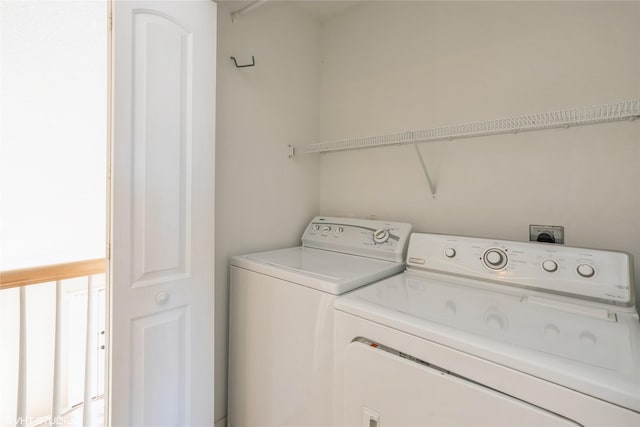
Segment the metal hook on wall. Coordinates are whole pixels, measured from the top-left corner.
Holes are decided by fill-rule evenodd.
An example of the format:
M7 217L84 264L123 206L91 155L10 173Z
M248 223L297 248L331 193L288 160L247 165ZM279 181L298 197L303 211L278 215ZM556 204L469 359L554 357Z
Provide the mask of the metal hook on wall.
M234 63L237 68L251 67L255 66L255 60L254 56L250 57L252 58L252 62L251 64L239 65L235 57L231 56L231 61L232 59Z

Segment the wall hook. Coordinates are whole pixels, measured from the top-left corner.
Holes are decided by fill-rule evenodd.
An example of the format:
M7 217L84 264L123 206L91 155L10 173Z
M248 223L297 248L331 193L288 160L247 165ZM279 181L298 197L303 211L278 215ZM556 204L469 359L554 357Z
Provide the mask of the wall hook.
M231 56L231 61L232 59L234 63L237 68L251 67L255 66L255 59L253 55L252 57L252 63L250 64L240 65L239 66L235 57Z

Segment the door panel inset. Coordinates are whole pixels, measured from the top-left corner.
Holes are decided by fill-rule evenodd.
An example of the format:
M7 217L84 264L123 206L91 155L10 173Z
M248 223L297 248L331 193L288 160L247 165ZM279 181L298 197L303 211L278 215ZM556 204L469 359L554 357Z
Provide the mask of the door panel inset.
M133 288L189 276L189 240L191 200L191 118L193 60L192 55L192 34L172 20L158 13L143 10L134 12L133 19L134 52L132 65L134 78L133 105L133 169L134 183L132 195L133 221L133 260L132 276Z
M182 307L137 319L133 319L131 325L132 329L131 358L134 370L143 373L130 383L132 388L131 394L132 400L131 425L142 425L165 426L188 425L185 415L189 412L185 410L189 400L189 370L187 365L188 355L191 349L189 341L190 329L189 308Z

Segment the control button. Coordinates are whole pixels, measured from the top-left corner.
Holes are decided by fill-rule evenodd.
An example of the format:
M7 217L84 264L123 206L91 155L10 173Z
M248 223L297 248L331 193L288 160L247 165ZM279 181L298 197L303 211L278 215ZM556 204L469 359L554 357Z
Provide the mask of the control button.
M587 278L594 276L595 272L595 270L593 266L589 264L579 264L577 268L577 273L581 276Z
M488 326L493 329L504 329L504 322L503 318L502 318L497 315L493 314L487 317L485 321Z
M340 234L344 232L344 228L342 227L337 227L336 232L336 234Z
M447 314L455 315L457 310L456 305L454 301L448 300L445 305L445 312L449 313Z
M545 260L544 262L543 260L542 267L543 269L548 272L554 272L558 269L558 265L555 261L551 260Z
M425 259L419 258L415 258L411 257L410 259L409 257L409 263L416 264L425 264Z
M324 234L328 234L331 230L331 227L329 226L324 226L322 230L323 235Z
M597 343L597 339L595 335L593 333L584 331L586 332L582 332L579 336L579 339L582 344L589 345L594 345Z
M387 241L389 237L389 233L387 230L383 229L379 229L374 232L373 238L374 242L379 243L383 243Z
M319 231L320 229L320 225L316 225L318 224L314 225L313 226L313 230L315 231Z
M496 309L488 309L484 316L484 321L487 326L492 329L499 330L504 330L508 329L508 320L506 316L501 312Z
M508 259L506 254L502 249L493 248L488 250L484 253L483 260L485 265L489 268L493 270L499 270L505 267L507 263Z
M453 248L449 248L445 249L445 256L449 258L453 258L456 254L456 250Z
M559 335L560 331L558 327L554 324L550 324L545 325L544 330L545 334L550 337L556 337Z

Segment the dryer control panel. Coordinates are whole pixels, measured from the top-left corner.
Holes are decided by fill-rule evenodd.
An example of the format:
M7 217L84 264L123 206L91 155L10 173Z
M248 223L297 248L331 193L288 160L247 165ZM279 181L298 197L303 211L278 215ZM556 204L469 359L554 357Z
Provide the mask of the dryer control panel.
M433 271L518 286L531 289L621 305L631 307L635 302L631 257L627 253L561 246L541 243L530 243L423 233L413 233L408 250L407 266L411 269Z
M407 223L360 219L318 216L313 219L306 229L302 237L302 243L304 247L314 248L396 262L404 262L406 250L412 226Z

